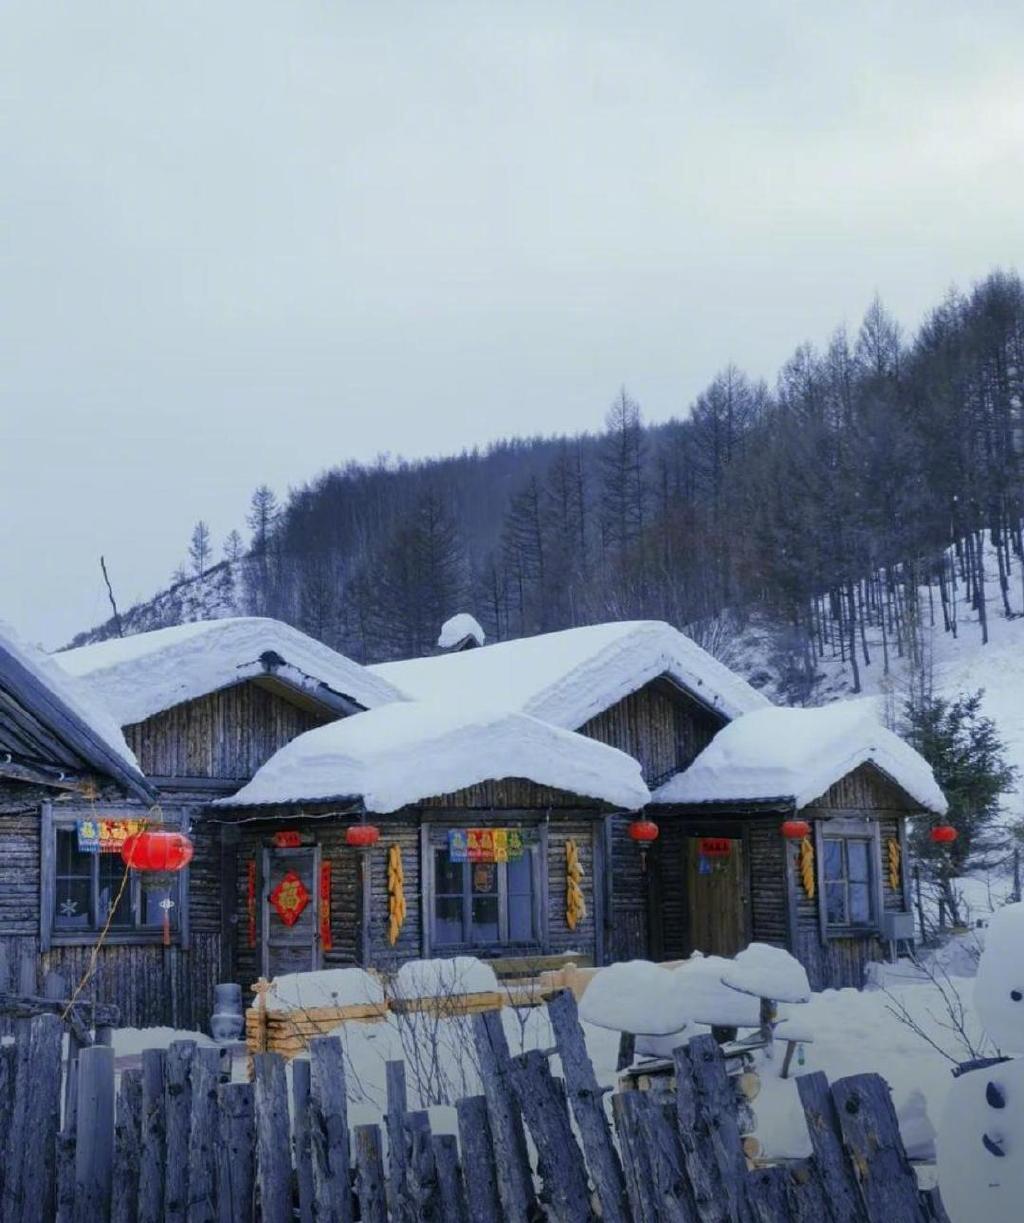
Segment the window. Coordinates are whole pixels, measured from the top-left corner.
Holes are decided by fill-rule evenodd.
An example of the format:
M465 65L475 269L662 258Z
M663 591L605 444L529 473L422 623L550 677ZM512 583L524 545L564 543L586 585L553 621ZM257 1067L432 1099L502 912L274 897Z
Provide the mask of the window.
M79 848L77 825L54 826L54 878L52 928L55 935L86 934L102 930L110 917L110 933L145 932L158 933L162 928L164 913L162 902L171 900L170 919L172 929L177 927L180 878L160 875L156 887L145 886L139 872L131 872L125 881L125 867L119 854L87 852Z
M433 849L434 890L432 942L438 947L534 943L539 938L534 918L535 868L535 851L528 849L519 857L506 863L452 862L447 847Z
M872 841L867 838L825 836L822 841L825 915L827 926L868 927L874 924L871 869Z

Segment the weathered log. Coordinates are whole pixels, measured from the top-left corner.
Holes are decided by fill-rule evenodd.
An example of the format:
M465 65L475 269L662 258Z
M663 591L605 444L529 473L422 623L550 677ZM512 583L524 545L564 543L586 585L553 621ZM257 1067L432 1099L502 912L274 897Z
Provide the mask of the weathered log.
M310 1070L308 1126L311 1146L312 1178L317 1204L316 1217L334 1219L339 1223L351 1223L353 1215L346 1086L343 1045L338 1037L322 1036L312 1039L309 1046Z
M28 1056L29 1073L19 1077L18 1088L26 1094L23 1109L16 1109L17 1128L11 1134L22 1150L19 1190L19 1210L9 1213L5 1210L3 1218L31 1223L52 1217L55 1207L55 1151L60 1122L61 1061L63 1028L56 1015L42 1014L31 1020Z
M142 1070L128 1069L122 1072L117 1096L114 1138L114 1161L112 1183L111 1223L137 1223L141 1150Z
M190 1086L191 1114L188 1148L189 1169L187 1215L188 1223L216 1223L216 1162L219 1131L217 1114L218 1102L218 1091L224 1068L223 1050L214 1046L197 1047L192 1057Z
M164 1087L166 1055L163 1049L148 1049L143 1051L141 1072L142 1084L141 1149L139 1178L138 1223L159 1223L163 1216L166 1126L166 1105Z
M76 1126L75 1178L75 1223L91 1223L108 1218L110 1212L114 1142L114 1069L112 1048L97 1045L80 1051L78 1066L79 1081Z
M293 1155L298 1202L298 1223L312 1223L314 1204L314 1185L310 1122L310 1062L303 1058L297 1058L292 1063L292 1133Z
M218 1087L219 1135L217 1169L217 1223L250 1223L255 1216L255 1137L254 1090L251 1083L226 1083Z
M406 1158L406 1173L403 1191L403 1217L422 1223L445 1223L442 1210L428 1114L424 1111L406 1112L404 1121Z
M686 1049L689 1059L697 1107L698 1124L708 1139L706 1149L718 1171L728 1220L742 1220L747 1212L745 1200L747 1163L738 1124L734 1092L728 1076L720 1047L709 1034L692 1038Z
M511 1060L510 1077L523 1116L530 1131L538 1157L538 1170L553 1217L561 1223L587 1223L591 1215L589 1189L586 1166L572 1130L564 1084L552 1075L546 1056L536 1049Z
M659 1223L659 1213L652 1170L647 1156L639 1114L644 1105L644 1093L633 1090L615 1092L612 1098L612 1112L621 1151L624 1175L634 1223Z
M649 1093L638 1093L636 1119L640 1128L639 1137L644 1146L646 1162L650 1169L653 1193L657 1204L658 1218L661 1223L698 1223L699 1216L684 1162L674 1107Z
M456 1104L459 1133L464 1169L471 1169L471 1174L464 1176L470 1216L474 1223L500 1223L502 1216L495 1163L496 1155L493 1146L485 1096L479 1095L460 1099Z
M361 1125L354 1128L355 1186L359 1204L360 1223L388 1223L388 1215L384 1176L381 1135L379 1127L375 1125Z
M171 1041L167 1051L164 1074L165 1100L165 1139L166 1151L163 1218L166 1223L185 1223L187 1218L189 1175L188 1157L191 1114L191 1066L196 1044L190 1040Z
M267 1053L254 1055L257 1150L257 1180L264 1223L292 1223L291 1165L287 1089L283 1058L276 1054Z
M624 1174L602 1101L603 1093L586 1050L584 1034L579 1022L577 1002L570 990L563 990L549 1000L547 1007L562 1064L568 1098L583 1144L588 1169L600 1202L603 1223L628 1223L628 1210Z
M795 1080L818 1172L825 1190L832 1223L864 1223L867 1217L852 1165L842 1139L838 1116L825 1074L819 1071L800 1076Z
M463 1179L463 1172L459 1158L458 1141L453 1134L434 1135L432 1142L441 1215L445 1223L470 1223Z
M390 1210L395 1220L401 1220L406 1168L405 1116L407 1109L407 1094L404 1062L399 1059L386 1062L386 1113L385 1120L388 1139L388 1158L387 1191Z
M925 1223L927 1215L920 1199L916 1177L903 1145L888 1085L878 1074L861 1074L840 1079L831 1086L843 1137L857 1174L859 1188L869 1219L900 1219L902 1223Z
M510 1058L500 1012L485 1012L472 1016L474 1039L495 1151L501 1153L497 1165L498 1188L505 1219L510 1223L526 1223L535 1211L536 1201L524 1130L510 1079Z

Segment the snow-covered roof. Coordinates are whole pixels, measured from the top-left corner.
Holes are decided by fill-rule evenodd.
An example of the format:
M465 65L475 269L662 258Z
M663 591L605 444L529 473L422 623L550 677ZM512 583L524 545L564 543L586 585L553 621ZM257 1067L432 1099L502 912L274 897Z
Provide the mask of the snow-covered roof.
M14 704L55 738L85 765L113 778L144 797L150 797L147 785L118 725L101 703L95 700L86 686L68 674L42 651L22 641L10 626L0 621L0 686ZM19 731L15 726L9 733L34 735L28 726Z
M306 692L311 698L341 697L367 709L404 698L388 681L290 626L269 618L246 617L199 621L92 644L52 656L67 673L86 682L96 701L101 702L121 726L134 724L181 703L198 698L241 681L271 675Z
M459 613L446 620L442 626L437 643L439 649L446 650L451 650L468 641L472 641L478 646L482 646L486 638L485 633L477 620L470 613Z
M484 712L413 702L389 705L308 731L281 748L236 795L217 802L225 806L269 805L359 798L369 812L386 813L428 797L449 793L490 780L520 778L630 810L638 810L650 800L638 762L623 752L528 716L501 710Z
M514 640L447 655L380 664L369 669L415 699L516 710L568 729L575 729L653 679L664 674L728 719L767 706L770 702L744 680L680 632L662 621L632 621L607 623Z
M772 707L746 714L722 729L687 770L675 776L653 793L654 803L673 804L769 800L792 801L798 809L821 797L831 786L862 764L872 763L925 809L942 815L948 806L927 762L917 751L878 721L873 700L840 701L815 708Z

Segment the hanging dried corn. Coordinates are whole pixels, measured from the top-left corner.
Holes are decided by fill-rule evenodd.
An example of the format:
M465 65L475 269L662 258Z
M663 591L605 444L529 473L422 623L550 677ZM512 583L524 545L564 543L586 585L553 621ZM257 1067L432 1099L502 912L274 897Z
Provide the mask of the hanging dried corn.
M583 869L580 863L576 842L571 839L566 841L565 849L566 855L566 922L570 930L575 930L577 926L586 916L586 906L581 885L583 877Z
M901 888L901 849L899 841L895 838L890 838L887 842L888 881L891 889L898 892Z
M808 898L813 900L816 890L815 866L814 849L810 837L805 837L800 841L799 856L799 867L802 885Z
M390 847L388 853L389 943L393 946L397 940L406 916L406 902L404 892L404 872L399 845L395 844Z

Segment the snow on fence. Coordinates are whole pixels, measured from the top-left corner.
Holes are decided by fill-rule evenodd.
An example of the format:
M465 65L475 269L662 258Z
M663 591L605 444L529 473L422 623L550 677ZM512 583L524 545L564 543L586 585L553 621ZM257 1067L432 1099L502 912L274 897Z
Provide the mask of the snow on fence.
M238 1223L328 1219L343 1223L424 1220L430 1223L522 1223L545 1216L562 1223L661 1223L780 1223L784 1220L845 1223L915 1223L944 1218L936 1193L921 1193L903 1147L886 1083L876 1075L856 1075L829 1085L821 1072L797 1080L813 1148L811 1158L768 1166L749 1166L741 1144L734 1094L720 1047L707 1035L676 1049L673 1095L623 1089L612 1095L612 1126L585 1046L574 997L567 990L547 1002L557 1047L511 1058L498 1011L473 1015L473 1035L482 1071L483 1094L457 1101L458 1135L432 1134L427 1113L407 1108L404 1062L388 1062L385 1124L348 1127L344 1062L338 1037L312 1038L307 1059L293 1060L290 1097L284 1058L272 1052L254 1056L252 1082L227 1082L224 1051L186 1041L143 1052L141 1069L123 1072L116 1094L112 1048L83 1048L63 1121L61 1111L61 1022L53 1013L32 1018L28 1035L0 1048L0 1215L5 1221L117 1223ZM563 1077L553 1075L548 1056L559 1053Z

